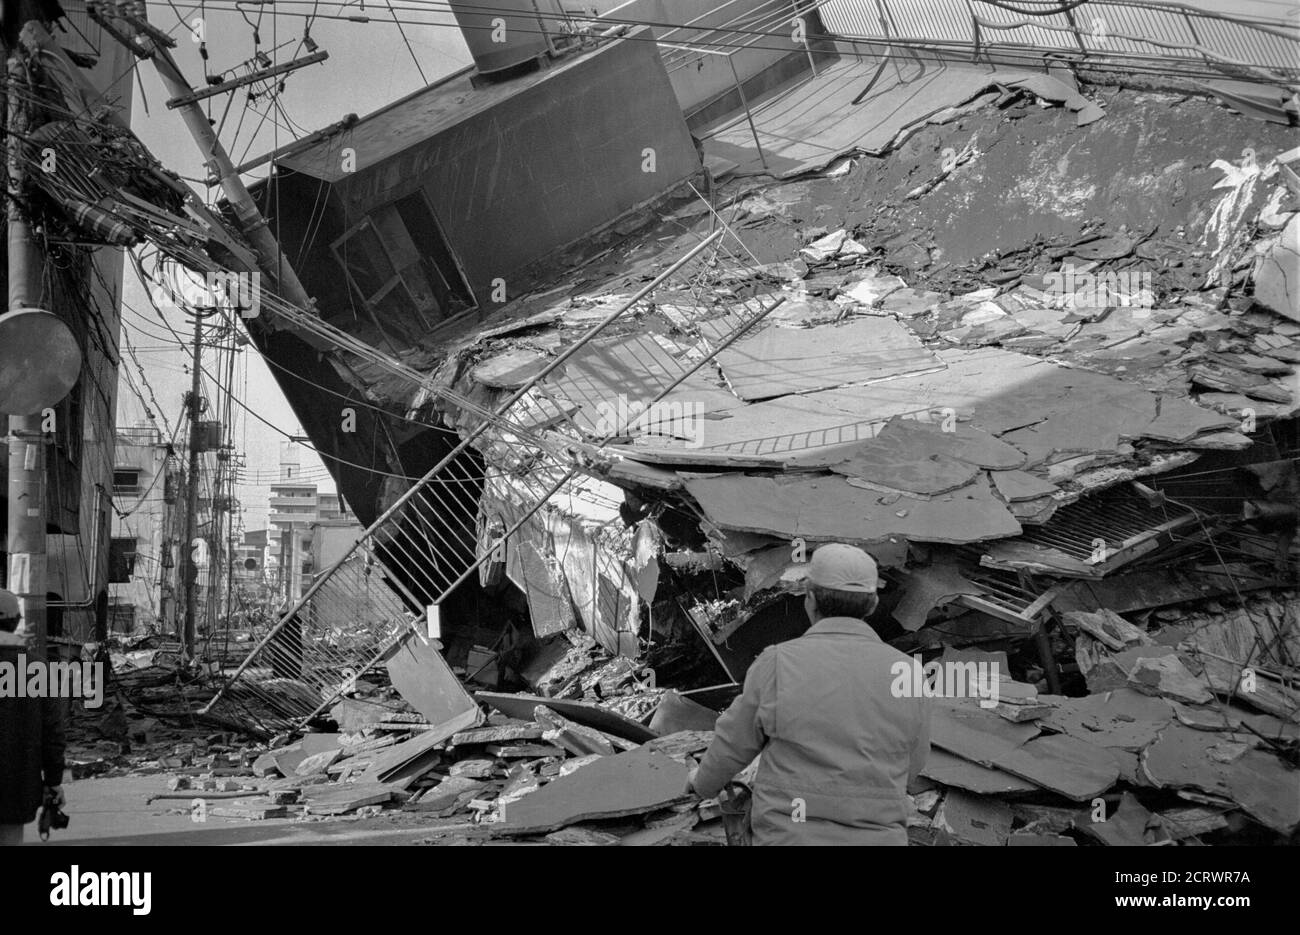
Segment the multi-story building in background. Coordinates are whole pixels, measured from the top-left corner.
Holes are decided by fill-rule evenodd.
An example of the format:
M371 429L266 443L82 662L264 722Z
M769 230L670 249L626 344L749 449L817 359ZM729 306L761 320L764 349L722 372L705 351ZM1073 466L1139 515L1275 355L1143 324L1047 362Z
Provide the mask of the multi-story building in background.
M111 495L114 509L110 550L109 575L110 629L115 632L130 632L138 626L157 624L168 630L176 615L175 562L175 543L179 530L178 488L182 469L168 442L154 425L145 422L117 430L114 451Z
M147 420L118 430L113 451L111 499L113 512L108 558L108 590L109 630L123 633L149 626L171 635L183 610L184 590L178 569L183 567L182 543L185 526L185 464L180 452ZM211 497L199 498L196 544L190 546L197 566L196 601L199 610L207 606L211 567L216 551L206 533L211 527ZM204 453L200 461L200 475L213 470L214 454Z
M310 581L310 575L321 568L322 551L332 555L336 550L336 542L351 533L350 545L360 527L338 493L318 491L316 481L305 479L301 467L300 448L294 441L281 444L279 481L270 486L270 501L267 566L275 569L278 592L287 600L296 600Z

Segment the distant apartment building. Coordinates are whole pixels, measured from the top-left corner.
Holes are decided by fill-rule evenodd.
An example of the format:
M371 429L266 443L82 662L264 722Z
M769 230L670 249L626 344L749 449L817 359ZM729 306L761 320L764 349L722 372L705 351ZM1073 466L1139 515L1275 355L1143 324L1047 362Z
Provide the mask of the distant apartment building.
M232 537L232 568L236 585L251 585L266 582L269 569L267 553L269 537L266 529L244 531L241 537Z
M270 486L270 503L267 565L276 567L278 590L286 600L295 600L301 596L313 572L321 568L322 542L328 541L324 551L333 553L334 543L343 532L316 532L314 527L321 526L329 530L351 530L358 525L337 493L319 492L316 483L303 478L299 446L294 441L281 444L279 481Z
M181 534L182 511L177 503L182 473L179 459L173 456L171 448L157 428L146 422L136 426L117 429L113 456L112 489L113 514L109 556L109 628L115 632L126 632L153 624L168 632L176 617L175 544Z

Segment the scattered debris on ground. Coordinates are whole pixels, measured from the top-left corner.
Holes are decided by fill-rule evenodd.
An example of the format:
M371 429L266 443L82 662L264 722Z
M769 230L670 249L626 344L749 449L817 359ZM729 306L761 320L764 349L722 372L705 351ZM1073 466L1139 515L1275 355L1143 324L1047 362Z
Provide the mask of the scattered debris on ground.
M576 249L565 277L423 353L463 396L490 405L720 222L739 232L757 265L661 291L546 382L539 424L576 446L606 437L599 406L622 393L650 399L734 330L736 308L754 295L783 300L771 316L682 386L704 421L703 438L681 425L642 426L592 453L594 476L571 482L546 510L528 514L509 480L540 467L500 461L501 437L484 436L482 456L502 472L483 485L481 514L504 526L526 517L495 570L482 570L473 625L445 618L447 646L412 632L363 673L318 672L315 683L258 670L259 695L227 691L228 703L254 707L270 693L300 694L312 716L308 733L282 731L254 747L123 717L112 738L81 746L76 768L157 772L158 800L199 798L213 817L322 819L380 814L427 823L436 843L725 844L718 803L688 797L684 780L708 744L712 725L762 647L803 632L795 568L819 541L850 541L870 550L885 574L882 606L872 623L891 644L930 663L999 672L996 696L939 698L931 759L912 795L914 844L1072 845L1270 843L1293 840L1300 823L1300 603L1296 588L1296 365L1300 358L1294 255L1299 205L1287 128L1226 115L1217 103L1150 92L1005 80L940 119L925 118L878 157L846 152L825 171L784 179L720 178L711 205L691 200ZM156 648L127 647L113 656L121 693L135 713L175 722L214 691L207 676L182 684ZM424 398L400 401L457 429L465 417ZM273 723L275 712L257 710L247 723Z

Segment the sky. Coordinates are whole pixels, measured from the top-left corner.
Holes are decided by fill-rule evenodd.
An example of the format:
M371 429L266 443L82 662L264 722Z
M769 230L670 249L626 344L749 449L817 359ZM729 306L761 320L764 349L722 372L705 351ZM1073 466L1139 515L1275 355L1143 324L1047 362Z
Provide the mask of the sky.
M249 109L238 122L247 100L237 92L219 136L237 164L340 119L346 113L366 114L416 90L428 82L466 66L471 57L449 14L423 14L425 20L442 19L444 26L405 25L405 41L396 26L380 22L360 23L318 19L311 25L311 37L331 58L290 75L280 102L295 127L278 126ZM179 39L173 54L183 74L196 88L203 83L204 69L192 26L196 16L204 19L210 73L226 70L253 56L256 24L262 49L278 63L296 57L306 18L247 6L248 22L227 1L219 11L211 6L149 2L149 21ZM129 369L135 389L124 380L119 387L118 424L127 427L146 419L145 404L153 411L158 425L176 427L183 395L190 387L189 356L151 307L130 263L126 265L123 318L125 339L135 348L139 366L124 350L123 369ZM269 369L250 345L237 355L234 384L237 396L266 423L236 407L232 439L246 459L246 474L262 483L242 486L236 493L244 508L244 529L266 528L268 484L278 476L281 441L303 433ZM150 63L138 64L131 124L137 135L165 166L192 180L204 177L199 151L178 113L165 107L168 96ZM300 452L302 470L308 478L319 478L322 491L335 489L320 459L305 445ZM208 99L213 117L220 121L228 94ZM377 18L390 10L381 0L369 0L366 13ZM169 323L178 334L186 335L192 326L175 312ZM327 16L345 10L340 4L319 4L316 9ZM284 10L311 11L311 4L281 1ZM197 184L198 191L212 203L220 193ZM244 178L247 183L267 174L264 166ZM209 381L206 395L213 399L216 390Z

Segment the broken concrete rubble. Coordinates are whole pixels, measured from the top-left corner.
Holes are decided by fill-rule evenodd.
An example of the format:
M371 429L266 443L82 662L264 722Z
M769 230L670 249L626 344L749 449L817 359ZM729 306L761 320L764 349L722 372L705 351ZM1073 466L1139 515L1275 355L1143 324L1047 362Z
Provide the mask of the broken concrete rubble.
M970 68L928 74L921 89L889 86L829 130L828 100L798 117L819 132L786 134L781 177L852 149L882 154L833 176L774 182L721 178L712 203L659 218L638 235L556 267L545 289L418 350L443 361L437 377L483 405L517 388L716 220L729 218L761 264L719 269L658 293L545 380L530 423L588 469L537 511L518 474L560 478L556 463L527 459L511 473L493 452L524 450L508 432L482 445L485 480L477 504L485 529L515 527L477 614L499 618L472 647L492 673L454 672L430 640L405 641L384 667L399 699L346 698L329 710L345 741L325 751L275 747L253 769L301 785L308 810L375 806L462 819L476 832L564 844L688 839L709 813L679 799L682 776L707 746L707 732L761 649L804 629L793 572L823 540L862 543L884 569L883 608L871 622L889 642L938 658L972 645L996 654L1008 695L996 708L941 704L912 831L998 845L1230 840L1230 824L1287 836L1298 819L1275 801L1294 780L1297 658L1293 520L1247 503L1284 503L1288 491L1245 476L1261 462L1294 459L1298 332L1294 327L1295 195L1272 196L1262 175L1219 159L1223 135L1205 132L1217 107L1116 92L1104 110L1070 81ZM480 416L422 397L401 404L461 431ZM751 330L737 331L749 297L784 303ZM666 391L660 418L622 418ZM1170 807L1174 792L1213 797L1214 805ZM1106 798L1107 821L1092 821L1079 804ZM1260 130L1260 153L1281 148L1285 137ZM724 129L704 146L747 144ZM738 337L698 372L691 367L733 337ZM1254 218L1274 234L1251 242ZM420 721L394 721L389 703Z

